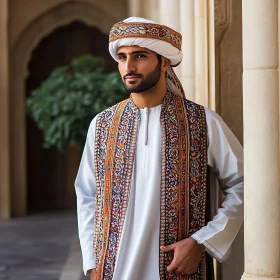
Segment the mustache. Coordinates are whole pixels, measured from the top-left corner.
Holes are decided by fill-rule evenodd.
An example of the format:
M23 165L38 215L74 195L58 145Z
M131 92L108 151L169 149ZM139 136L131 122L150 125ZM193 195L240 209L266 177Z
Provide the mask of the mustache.
M123 80L124 79L127 77L131 76L136 77L143 78L143 75L142 74L138 74L133 72L131 72L127 73L127 74L123 76Z

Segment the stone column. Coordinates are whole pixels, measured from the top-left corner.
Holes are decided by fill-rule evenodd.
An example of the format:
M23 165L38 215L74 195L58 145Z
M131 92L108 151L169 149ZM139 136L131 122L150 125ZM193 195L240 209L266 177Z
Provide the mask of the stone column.
M135 0L129 0L128 3L128 17L134 16L138 16L143 17L147 19L152 20L156 22L158 21L158 0L141 0L143 1Z
M158 22L158 0L143 0L139 2L141 2L142 10L141 16L147 19L152 20L156 22Z
M142 6L140 1L136 0L129 0L128 3L128 17L135 16L142 16Z
M174 1L166 0L159 0L159 23L167 26L175 30L175 31L180 32L180 0L172 0ZM181 67L180 65L174 68L174 69L180 80L181 76Z
M152 20L156 22L158 22L158 11L159 1L157 0L144 0L146 1L145 12L145 17Z
M207 0L206 3L205 8L206 6L207 11L205 19L206 27L206 38L207 42L206 46L207 66L205 73L206 74L208 78L207 80L208 84L207 89L206 95L207 93L208 99L207 106L211 109L215 111L216 111L216 65L215 56L216 58L215 49L215 0Z
M8 82L8 71L9 73L8 64L8 0L2 0L0 3L0 32L1 36L0 45L0 132L1 130L0 137L0 218L10 218L10 198L9 159L9 104L8 99L9 95Z
M159 9L160 23L170 27L171 28L175 29L176 31L180 32L180 16L179 18L180 10L180 0L176 0L172 1L168 0L159 0Z
M194 5L195 13L195 101L201 105L208 106L208 63L207 58L208 50L207 41L208 37L207 28L207 0L195 0L195 7Z
M182 48L183 56L183 60L181 64L181 82L184 88L186 96L189 100L195 101L195 48L194 25L194 0L180 0L180 24L181 32L183 40Z
M279 64L278 55L278 0L243 0L243 69L244 127L245 169L245 271L241 280L280 280L280 192L279 163L279 74L278 70Z

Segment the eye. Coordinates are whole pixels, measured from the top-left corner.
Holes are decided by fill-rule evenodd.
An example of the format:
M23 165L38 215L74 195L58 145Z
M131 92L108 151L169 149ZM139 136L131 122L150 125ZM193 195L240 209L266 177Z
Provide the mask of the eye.
M124 55L118 55L118 59L121 61L126 59L126 56Z
M137 53L136 58L146 58L147 56L143 54L138 54Z

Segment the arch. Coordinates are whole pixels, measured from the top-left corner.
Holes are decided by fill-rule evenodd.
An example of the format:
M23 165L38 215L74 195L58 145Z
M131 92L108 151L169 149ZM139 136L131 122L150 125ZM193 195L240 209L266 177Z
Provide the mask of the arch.
M11 211L13 216L21 216L26 214L27 195L26 176L26 139L25 116L25 80L28 75L28 63L32 56L32 52L38 44L44 37L53 32L56 28L64 26L69 24L73 21L78 20L89 26L93 26L108 34L111 27L118 19L109 14L92 4L80 1L74 2L71 1L57 6L38 17L26 27L10 50L10 112L10 155L11 161L10 165L11 175Z
M53 32L57 28L69 24L73 21L77 20L81 21L90 26L94 26L101 30L103 33L108 34L111 26L119 20L113 17L109 14L94 5L84 2L67 2L51 9L41 16L40 16L27 26L11 48L11 60L12 64L19 62L26 71L25 73L25 77L28 75L26 66L32 55L32 51L44 37ZM17 61L15 56L18 54L21 55L25 52L26 56L21 56L22 62Z

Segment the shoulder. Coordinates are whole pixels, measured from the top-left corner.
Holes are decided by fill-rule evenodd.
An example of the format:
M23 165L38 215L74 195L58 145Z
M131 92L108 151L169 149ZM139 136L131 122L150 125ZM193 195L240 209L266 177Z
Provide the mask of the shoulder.
M96 116L97 120L97 123L103 122L101 123L106 123L110 122L110 121L116 110L116 109L121 103L126 101L128 99L121 101L118 103L110 107L109 107L101 112Z
M217 124L221 123L224 124L224 122L220 116L215 112L207 107L204 106L194 102L187 99L184 99L184 100L187 110L192 111L202 111L204 112L207 124L208 125L211 123L216 122Z
M221 117L214 111L210 109L209 108L198 104L192 101L185 99L185 102L188 113L192 116L202 115L198 113L203 112L205 117L205 121L208 137L209 139L213 133L214 135L217 133L223 131L227 133L231 133L230 129L228 127ZM202 120L201 117L200 120Z
M118 103L104 110L99 113L92 119L90 124L89 127L89 132L93 132L97 129L96 128L98 122L107 120L106 116L113 114L115 110L119 103Z
M222 117L212 110L206 107L204 107L206 119L208 129L217 130L230 131L230 129L227 125L222 118Z
M207 122L210 121L222 121L222 118L215 112L207 107L204 106L187 99L184 99L185 104L187 108L187 109L192 110L200 110L204 111Z
M209 141L217 144L218 143L225 145L226 142L228 146L229 146L234 150L238 150L243 151L243 149L238 139L237 138L222 118L217 113L210 109L206 107L204 107L205 111L207 125L207 129L208 139Z
M93 131L98 131L106 129L110 126L112 119L117 108L121 103L126 101L129 99L126 99L104 110L95 116L91 123L90 128Z
M109 107L101 112L96 116L97 118L97 119L108 116L114 113L116 109L119 104L120 103L118 103L114 105L110 107Z
M188 119L192 121L190 122L196 122L200 123L205 126L207 125L206 116L205 107L201 105L187 99L184 99L185 106Z
M184 99L184 103L185 103L187 109L192 111L195 110L203 110L204 108L203 106L190 100L186 99Z
M214 111L208 108L203 106L204 109L207 122L208 123L215 122L219 123L221 122L225 123L224 122L220 116Z
M196 120L203 123L206 123L205 118L205 108L201 105L187 99L184 99L184 102L186 110L187 115L189 119Z

